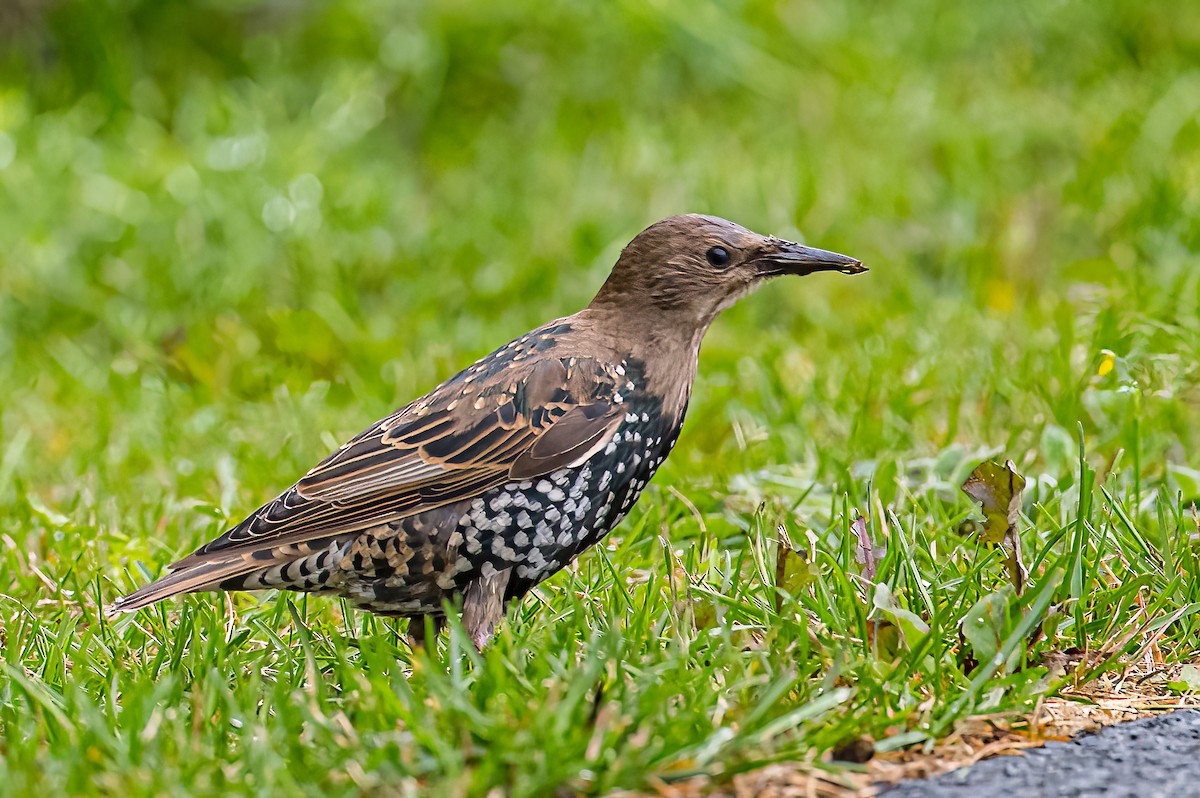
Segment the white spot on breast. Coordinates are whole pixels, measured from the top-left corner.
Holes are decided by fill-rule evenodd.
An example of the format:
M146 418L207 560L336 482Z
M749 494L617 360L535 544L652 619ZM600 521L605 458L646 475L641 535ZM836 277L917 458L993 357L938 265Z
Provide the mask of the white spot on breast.
M477 529L473 527L466 527L466 549L469 554L479 554L482 550L482 546L479 538L479 534Z
M518 553L513 549L507 546L506 543L502 537L496 537L492 539L491 548L492 554L509 562L516 562L519 558Z

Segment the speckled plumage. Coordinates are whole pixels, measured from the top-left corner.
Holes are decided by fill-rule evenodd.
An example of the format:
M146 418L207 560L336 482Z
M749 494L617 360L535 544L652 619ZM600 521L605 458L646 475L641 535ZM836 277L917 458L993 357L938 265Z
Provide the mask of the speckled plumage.
M462 603L464 624L480 647L490 638L506 606L608 534L627 513L676 442L681 428L703 333L719 312L770 275L834 269L851 273L863 270L853 259L761 236L713 217L689 216L667 219L641 233L623 253L608 281L587 309L524 334L361 433L240 524L172 566L166 576L117 601L115 609L135 609L174 594L203 590L287 589L339 595L374 613L414 618L412 636L421 640L426 614L439 625L446 601Z

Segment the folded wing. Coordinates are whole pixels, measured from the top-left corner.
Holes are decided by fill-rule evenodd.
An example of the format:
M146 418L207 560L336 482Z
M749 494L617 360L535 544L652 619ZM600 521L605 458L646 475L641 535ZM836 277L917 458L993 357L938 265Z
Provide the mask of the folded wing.
M120 609L134 609L176 593L210 589L231 578L262 567L270 552L308 551L343 536L477 496L513 480L528 480L583 461L610 440L625 415L615 399L615 375L597 361L544 357L523 362L489 363L494 355L454 377L427 396L385 418L345 444L291 487L232 529L171 566L171 573L117 603Z

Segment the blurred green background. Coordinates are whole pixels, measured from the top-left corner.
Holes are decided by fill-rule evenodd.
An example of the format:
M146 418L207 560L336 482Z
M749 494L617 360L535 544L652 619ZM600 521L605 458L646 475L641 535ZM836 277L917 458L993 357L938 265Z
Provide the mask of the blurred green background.
M1089 423L1077 384L1104 347L1128 358L1148 388L1166 371L1196 371L1196 341L1170 341L1172 323L1194 332L1200 271L1189 255L1200 243L1200 17L1192 3L678 3L551 4L27 2L6 8L0 138L0 397L5 439L27 439L28 459L5 471L0 491L24 480L58 503L85 486L107 494L113 473L142 490L208 494L216 457L227 457L271 485L287 479L326 446L526 328L584 305L625 241L651 221L681 211L707 212L858 256L874 268L869 278L775 286L732 312L712 334L697 415L719 418L762 379L781 380L771 422L804 429L817 448L838 438L838 461L873 456L879 446L922 449L956 440L1003 445L1017 418ZM1163 417L1187 449L1198 437L1177 401ZM719 448L726 424L693 431L691 451ZM300 424L287 408L308 396L328 412ZM860 377L858 395L838 395L847 371ZM265 440L245 429L275 426Z
M105 0L18 0L0 6L0 506L1 592L45 624L81 617L269 498L346 437L527 328L585 305L625 242L652 221L679 212L706 212L863 259L869 275L776 282L726 314L709 335L682 444L643 504L669 502L668 485L693 498L718 536L737 531L724 497L767 468L802 474L860 501L872 473L886 503L902 492L906 464L955 452L1003 452L1039 481L1042 498L1071 483L1079 428L1096 468L1131 463L1133 507L1149 513L1155 495L1200 495L1200 53L1200 4L1135 0L838 2L301 2ZM40 648L16 648L10 632L7 660L37 674ZM81 692L102 704L104 677ZM69 667L46 682L67 691Z

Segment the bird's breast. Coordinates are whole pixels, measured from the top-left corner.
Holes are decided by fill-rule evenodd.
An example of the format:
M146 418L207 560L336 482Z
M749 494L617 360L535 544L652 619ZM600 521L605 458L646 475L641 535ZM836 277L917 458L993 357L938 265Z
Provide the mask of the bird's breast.
M464 573L466 581L486 569L512 569L514 577L509 588L510 595L520 595L570 562L573 558L602 539L623 519L673 447L679 432L679 422L662 414L660 401L633 393L622 398L626 416L610 440L583 463L533 479L508 483L473 500L460 519L455 538L469 567Z

